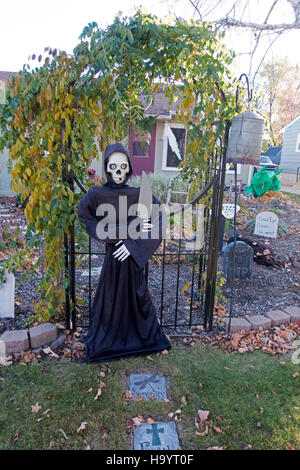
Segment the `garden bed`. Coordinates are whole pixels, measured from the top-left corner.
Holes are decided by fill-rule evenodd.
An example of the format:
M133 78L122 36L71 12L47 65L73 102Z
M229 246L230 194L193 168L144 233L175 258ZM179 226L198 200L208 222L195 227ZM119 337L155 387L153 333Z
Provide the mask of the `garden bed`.
M283 199L268 200L263 202L250 198L240 201L242 209L238 215L238 224L237 228L239 233L248 233L247 222L262 210L275 210L280 219L289 229L289 233L282 238L270 239L270 244L281 258L282 262L280 266L270 267L253 264L252 280L244 279L235 281L234 290L234 305L233 316L264 314L271 309L300 304L300 277L299 273L300 261L300 213L296 204ZM15 319L7 321L0 320L0 333L8 329L20 329L26 327L34 312L34 307L39 297L35 290L41 279L41 274L38 269L33 279L26 279L23 283L19 282L22 276L23 272L16 272L16 288ZM189 259L188 262L181 262L178 289L177 317L178 333L190 332L189 328L180 326L188 323L190 311L189 303L190 291L183 292L185 286L191 280L192 272L192 263ZM163 325L174 323L175 313L178 263L167 263L164 268ZM76 269L77 290L76 294L79 300L77 321L79 325L88 327L88 276L82 275L88 268L87 256ZM158 317L161 321L162 265L157 257L156 261L149 264L149 286ZM1 217L0 223L1 228L14 226L16 220L24 227L26 223L22 209L16 206L15 199L0 198L0 208L9 209L10 217ZM220 292L227 301L219 300L229 311L231 289L231 283L227 282L221 287ZM191 326L201 324L203 320L197 308L194 308ZM92 259L92 267L101 267L104 257L100 255L94 255ZM99 274L92 277L91 287L93 296L98 282ZM104 244L93 242L92 251L104 251ZM223 263L223 256L219 256L218 271L222 271ZM225 233L225 239L232 235L233 231L230 227ZM172 333L175 329L169 328L167 332ZM195 275L195 288L197 287ZM178 260L175 255L174 261Z

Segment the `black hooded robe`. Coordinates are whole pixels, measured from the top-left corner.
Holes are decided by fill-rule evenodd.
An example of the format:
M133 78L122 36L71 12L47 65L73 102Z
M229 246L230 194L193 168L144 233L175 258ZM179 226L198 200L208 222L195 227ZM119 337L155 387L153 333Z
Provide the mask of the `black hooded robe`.
M171 348L171 344L159 325L156 314L146 282L143 268L149 259L159 246L162 240L160 231L160 238L153 239L148 235L149 239L124 239L118 236L114 239L106 238L106 253L92 307L89 323L89 327L85 343L85 362L96 362L110 360L134 354L147 354ZM129 187L126 183L132 172L129 152L121 143L109 145L106 150L104 156L105 171L107 178L107 183L102 186L95 186L89 189L80 201L78 210L79 216L85 225L88 233L92 237L99 241L96 231L97 225L101 217L96 215L97 207L101 204L111 204L115 207L117 216L116 223L118 229L118 222L119 196L127 196L127 205L137 204L139 197L139 188ZM126 155L128 159L130 170L123 184L115 184L107 170L107 159L113 152L120 152ZM115 245L121 238L131 255L122 262L114 258L113 253L120 247ZM159 200L153 196L153 203L160 204ZM128 223L136 217L128 217Z

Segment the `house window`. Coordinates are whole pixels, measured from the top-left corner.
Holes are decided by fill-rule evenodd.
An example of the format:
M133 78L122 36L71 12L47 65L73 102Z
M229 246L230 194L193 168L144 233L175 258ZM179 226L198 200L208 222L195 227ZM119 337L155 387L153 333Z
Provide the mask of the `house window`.
M179 170L178 166L183 159L185 154L186 140L187 134L185 129L174 124L169 127L167 123L165 126L163 138L165 142L164 146L163 159L163 169L172 170Z
M300 133L298 133L297 137L296 148L296 152L300 152Z
M150 157L150 153L151 133L147 131L137 131L133 130L132 133L132 156L135 157Z

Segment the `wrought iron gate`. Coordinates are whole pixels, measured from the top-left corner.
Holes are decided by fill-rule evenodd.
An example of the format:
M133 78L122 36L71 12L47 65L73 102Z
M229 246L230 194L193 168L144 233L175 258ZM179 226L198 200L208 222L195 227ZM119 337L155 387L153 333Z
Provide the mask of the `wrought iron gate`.
M221 217L226 166L226 153L230 124L227 122L223 142L221 155L216 152L209 163L208 179L204 188L191 203L193 206L205 198L207 202L204 211L204 244L200 250L188 250L184 240L180 239L170 244L165 239L145 268L145 275L161 326L167 330L169 334L188 331L193 326L202 326L206 329L212 329L217 277L218 252L221 228ZM65 235L65 271L70 281L66 291L66 316L67 328L88 327L92 304L93 295L98 281L101 261L105 255L105 244L89 239L86 248L78 250L75 243L75 230L73 224ZM80 190L85 193L85 188L74 175L68 175L68 182L73 191L75 182ZM76 257L80 257L82 262L81 269L76 269Z

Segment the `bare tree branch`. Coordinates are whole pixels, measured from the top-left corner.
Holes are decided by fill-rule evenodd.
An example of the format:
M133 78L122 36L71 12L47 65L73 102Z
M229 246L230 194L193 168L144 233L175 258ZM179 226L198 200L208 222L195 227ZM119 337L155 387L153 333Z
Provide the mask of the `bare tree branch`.
M202 16L198 7L198 2L196 5L196 2L192 0L189 0L190 3L198 14L200 19L202 20Z
M286 30L295 29L300 29L300 21L292 23L270 24L263 24L236 20L232 18L225 18L218 20L214 23L221 24L227 26L248 28L255 30L264 31L268 30L269 31L273 31L275 30L279 32Z
M259 34L258 34L255 46L251 54L249 72L249 76L251 76L251 72L252 66L253 57L258 46L263 30L260 30ZM278 1L279 0L274 0L274 1L270 9L269 10L264 22L264 24L267 24L269 18L272 12Z
M292 6L295 16L295 21L298 22L300 21L300 1L298 0L287 0L288 3Z

